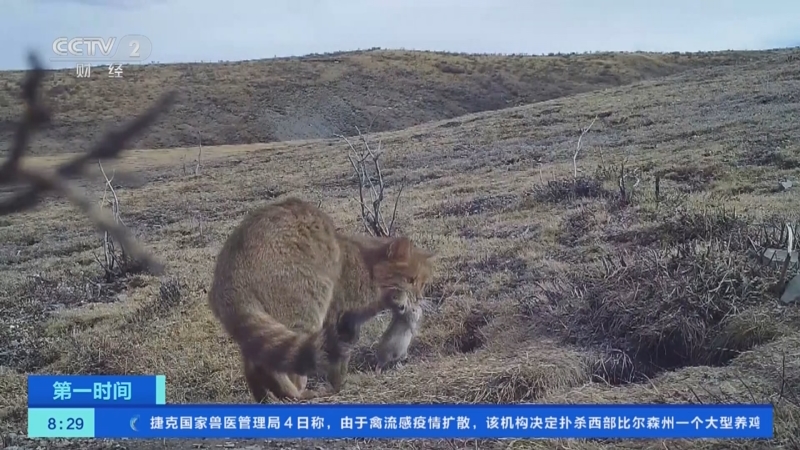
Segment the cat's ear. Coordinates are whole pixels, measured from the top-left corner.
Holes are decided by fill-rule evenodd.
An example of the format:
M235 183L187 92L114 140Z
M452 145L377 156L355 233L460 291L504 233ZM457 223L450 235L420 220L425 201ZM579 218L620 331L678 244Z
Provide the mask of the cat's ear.
M410 258L413 245L410 239L406 237L399 237L394 239L389 243L387 251L387 257L392 261L408 261Z

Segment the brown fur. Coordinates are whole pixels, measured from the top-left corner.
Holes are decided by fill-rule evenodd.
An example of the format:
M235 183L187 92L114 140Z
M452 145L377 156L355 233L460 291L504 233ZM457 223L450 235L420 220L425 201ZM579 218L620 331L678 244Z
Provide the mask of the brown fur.
M395 313L391 322L382 336L377 347L378 371L383 369L393 362L399 362L407 357L407 351L413 338L417 335L422 317L422 308L419 302L411 305L401 314Z
M228 238L218 256L209 297L209 306L226 331L239 345L248 387L256 400L260 402L269 391L278 398L310 398L319 394L305 390L307 376L321 369L326 370L334 391L338 391L344 382L351 348L358 340L360 325L384 310L392 309L398 314L404 312L407 304L420 296L430 277L432 254L418 248L407 238L380 238L347 236L338 232L329 216L311 204L294 197L262 207L250 213Z

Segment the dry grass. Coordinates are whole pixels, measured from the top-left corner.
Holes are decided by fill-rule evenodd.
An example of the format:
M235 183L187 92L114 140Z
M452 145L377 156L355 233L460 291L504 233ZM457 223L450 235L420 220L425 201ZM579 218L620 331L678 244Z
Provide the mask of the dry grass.
M796 193L772 189L782 178L799 179L800 169L758 157L779 141L784 160L798 154L800 100L790 94L800 89L800 60L776 56L774 62L716 68L496 112L476 114L369 137L383 140L386 188L407 182L398 210L398 229L440 254L436 279L428 292L430 307L405 365L377 376L369 368L371 349L389 318L381 317L368 325L349 381L341 394L325 401L436 402L774 402L777 411L773 442L549 441L339 441L269 444L286 448L552 448L596 450L608 448L796 448L800 443L800 312L775 300L779 270L760 266L741 252L747 236L764 242L759 223L797 219ZM223 151L208 147L209 159L199 177L181 173L181 151L164 152L151 164L142 152L118 165L134 167L143 183L117 189L125 222L168 265L163 278L140 274L105 284L92 254L101 246L89 223L60 200L51 200L35 211L2 219L0 252L0 425L5 433L20 433L24 426L24 373L159 373L168 376L168 402L249 402L234 346L210 315L204 300L216 252L229 232L249 209L284 195L318 199L343 229L362 232L346 142L320 139ZM577 189L572 178L571 158L579 132L596 114L601 117L584 139ZM640 177L640 185L622 201L614 176L625 158L625 166ZM93 448L163 448L163 442L92 442ZM174 442L176 448L208 447L218 442ZM86 185L99 200L103 185L97 178ZM652 185L657 174L662 180L658 204ZM14 437L12 445L43 445ZM58 442L76 448L87 442Z
M109 78L105 67L94 68L91 80L75 78L75 69L55 71L47 78L45 89L60 120L38 138L36 151L45 156L88 146L102 131L128 117L132 111L142 111L167 89L179 89L180 101L170 114L140 139L134 148L164 148L196 146L200 137L204 145L243 144L331 137L356 130L388 131L477 112L505 108L650 79L708 65L737 65L756 60L769 61L769 53L731 52L688 54L621 54L555 55L546 57L455 54L388 50L374 50L302 57L238 62L129 66L124 69L123 79ZM22 72L0 72L0 139L10 138L12 129L2 124L18 117L17 87Z

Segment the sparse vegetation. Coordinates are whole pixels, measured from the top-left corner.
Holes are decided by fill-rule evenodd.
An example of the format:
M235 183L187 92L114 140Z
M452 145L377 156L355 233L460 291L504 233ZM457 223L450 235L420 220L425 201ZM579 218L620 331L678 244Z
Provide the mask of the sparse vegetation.
M782 334L795 319L777 303L775 288L779 286L780 270L749 261L747 254L728 248L723 234L706 241L689 241L671 245L661 250L645 251L609 258L600 269L567 274L568 281L560 296L551 291L546 291L560 323L565 323L569 342L587 346L605 346L624 355L640 381L654 377L665 371L691 366L724 364L737 355ZM742 320L742 311L748 311L751 322L746 326L730 319ZM765 314L753 314L757 309Z
M122 81L96 73L90 82L75 77L75 69L50 72L45 81L45 93L59 117L59 124L42 132L33 151L46 156L92 145L92 137L126 119L130 112L143 110L168 89L179 89L182 105L133 144L134 148L196 147L200 138L204 147L229 144L244 144L303 139L330 138L358 127L366 133L397 130L428 122L557 98L711 66L733 66L748 63L762 64L775 56L772 52L726 52L693 54L607 53L554 55L547 57L517 55L511 56L373 49L360 51L254 61L127 66ZM23 72L0 72L0 118L0 122L11 122L20 114L16 91ZM12 138L10 128L0 127L0 141Z
M788 159L800 150L800 132L795 123L800 100L784 93L800 90L800 79L778 73L800 73L800 59L768 52L736 65L716 63L740 59L733 53L674 56L702 68L659 80L464 117L452 121L364 135L371 142L382 142L385 180L395 189L406 178L401 204L403 232L438 253L436 274L419 337L411 345L406 365L375 376L372 348L390 319L382 316L367 324L352 366L355 373L340 395L318 401L397 403L415 402L658 403L712 402L771 403L775 406L775 440L761 441L524 441L380 441L382 448L644 449L737 449L798 448L800 440L800 306L778 302L782 280L799 269L761 262L753 245L786 249L785 222L798 226L796 191L770 189L781 180L799 180L800 169L774 159L744 164L762 124L769 123L769 135L780 136L781 153ZM323 207L343 230L365 232L347 143L340 138L215 148L204 134L202 176L186 176L180 171L185 150L135 151L103 168L136 170L144 181L134 186L115 185L127 225L167 266L166 275L134 274L100 294L90 281L99 274L94 256L102 241L87 231L91 225L60 198L50 199L23 215L4 215L0 228L0 428L5 445L48 445L19 438L25 422L25 373L157 373L166 375L168 402L249 402L235 349L207 310L205 293L218 248L245 212L272 199L290 195L316 200L321 191ZM445 56L394 52L382 56L344 55L375 71L397 58L394 69L431 67ZM471 66L481 57L451 55L432 77L463 76L497 67ZM63 441L63 448L160 448L163 443ZM284 447L376 448L372 441L282 442ZM578 175L572 164L579 129L597 116L577 159ZM90 195L100 200L104 183L100 173L90 173L85 183ZM54 167L72 155L30 157L32 167ZM491 65L524 63L524 57L490 57ZM213 447L221 442L174 442L176 448ZM584 56L561 56L546 64L566 66ZM233 63L217 69L218 80L232 67L249 68L258 63ZM300 80L313 84L303 63L293 61ZM623 68L628 56L595 55ZM195 77L215 67L194 65ZM202 240L193 221L203 215ZM759 108L759 124L746 111ZM319 69L327 57L306 63Z
M588 199L606 199L611 198L613 194L607 189L603 185L602 181L592 177L581 176L573 179L560 179L548 181L545 185L537 185L532 192L532 196L535 201L552 203L557 204L567 204L581 198Z

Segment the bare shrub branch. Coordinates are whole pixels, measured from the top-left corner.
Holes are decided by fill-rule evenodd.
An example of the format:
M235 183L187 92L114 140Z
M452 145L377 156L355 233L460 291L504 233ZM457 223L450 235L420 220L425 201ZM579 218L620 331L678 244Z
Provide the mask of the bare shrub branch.
M384 237L393 235L397 209L400 197L405 186L404 181L400 186L396 195L390 220L388 226L381 208L385 197L385 185L381 165L379 159L381 155L381 141L378 142L378 148L373 152L366 137L356 128L359 138L363 144L364 150L359 152L351 141L343 135L338 136L346 142L350 149L348 157L357 178L362 221L366 231L375 236ZM370 204L366 201L364 191L365 187L369 187ZM372 165L372 176L368 166Z
M117 279L125 276L129 274L138 272L143 269L142 265L134 258L127 254L124 247L117 248L117 244L108 231L104 231L102 240L104 257L102 261L99 258L95 257L104 272L105 282L110 283ZM110 206L114 223L117 226L125 226L121 216L120 202L112 183L115 174L115 170L109 179L100 161L97 162L105 181L105 185L103 195L101 202L101 208L105 208L106 205ZM111 198L107 199L110 192Z
M573 156L573 168L574 178L578 178L577 162L577 158L581 149L582 139L589 131L592 127L595 122L598 118L597 114L592 120L590 124L584 129L582 131L579 137L576 150Z
M118 265L117 253L115 250L114 243L106 230L103 236L103 241L104 261L98 261L104 271L106 280L109 281ZM109 188L112 196L111 205L113 218L115 223L120 223L119 202L118 198L111 182L113 180L114 172L110 179L106 174L101 162L99 160L98 165L105 180L106 184L101 202L101 208L105 206L107 201L107 195Z
M202 153L202 139L200 134L198 131L198 143L199 147L197 157L195 171L195 176L199 176L200 172Z
M619 190L619 199L620 205L630 205L634 199L636 189L639 185L641 181L638 168L634 168L633 170L626 170L624 161L620 166L620 170L617 182ZM625 181L628 177L636 180L632 186L628 186Z
M40 103L39 92L45 72L37 56L31 52L29 59L31 69L22 84L22 96L25 103L25 111L17 129L6 159L0 167L0 185L12 185L21 182L29 186L21 192L0 199L0 216L32 209L50 192L60 193L81 210L100 229L110 234L125 250L128 255L138 261L153 274L163 273L164 267L135 241L121 223L117 223L108 213L91 202L80 189L71 185L66 178L83 174L89 161L116 159L131 139L153 123L156 119L175 99L175 92L167 93L145 112L117 129L108 132L87 152L68 161L49 173L20 166L20 160L29 142L32 131L50 122L50 112Z

